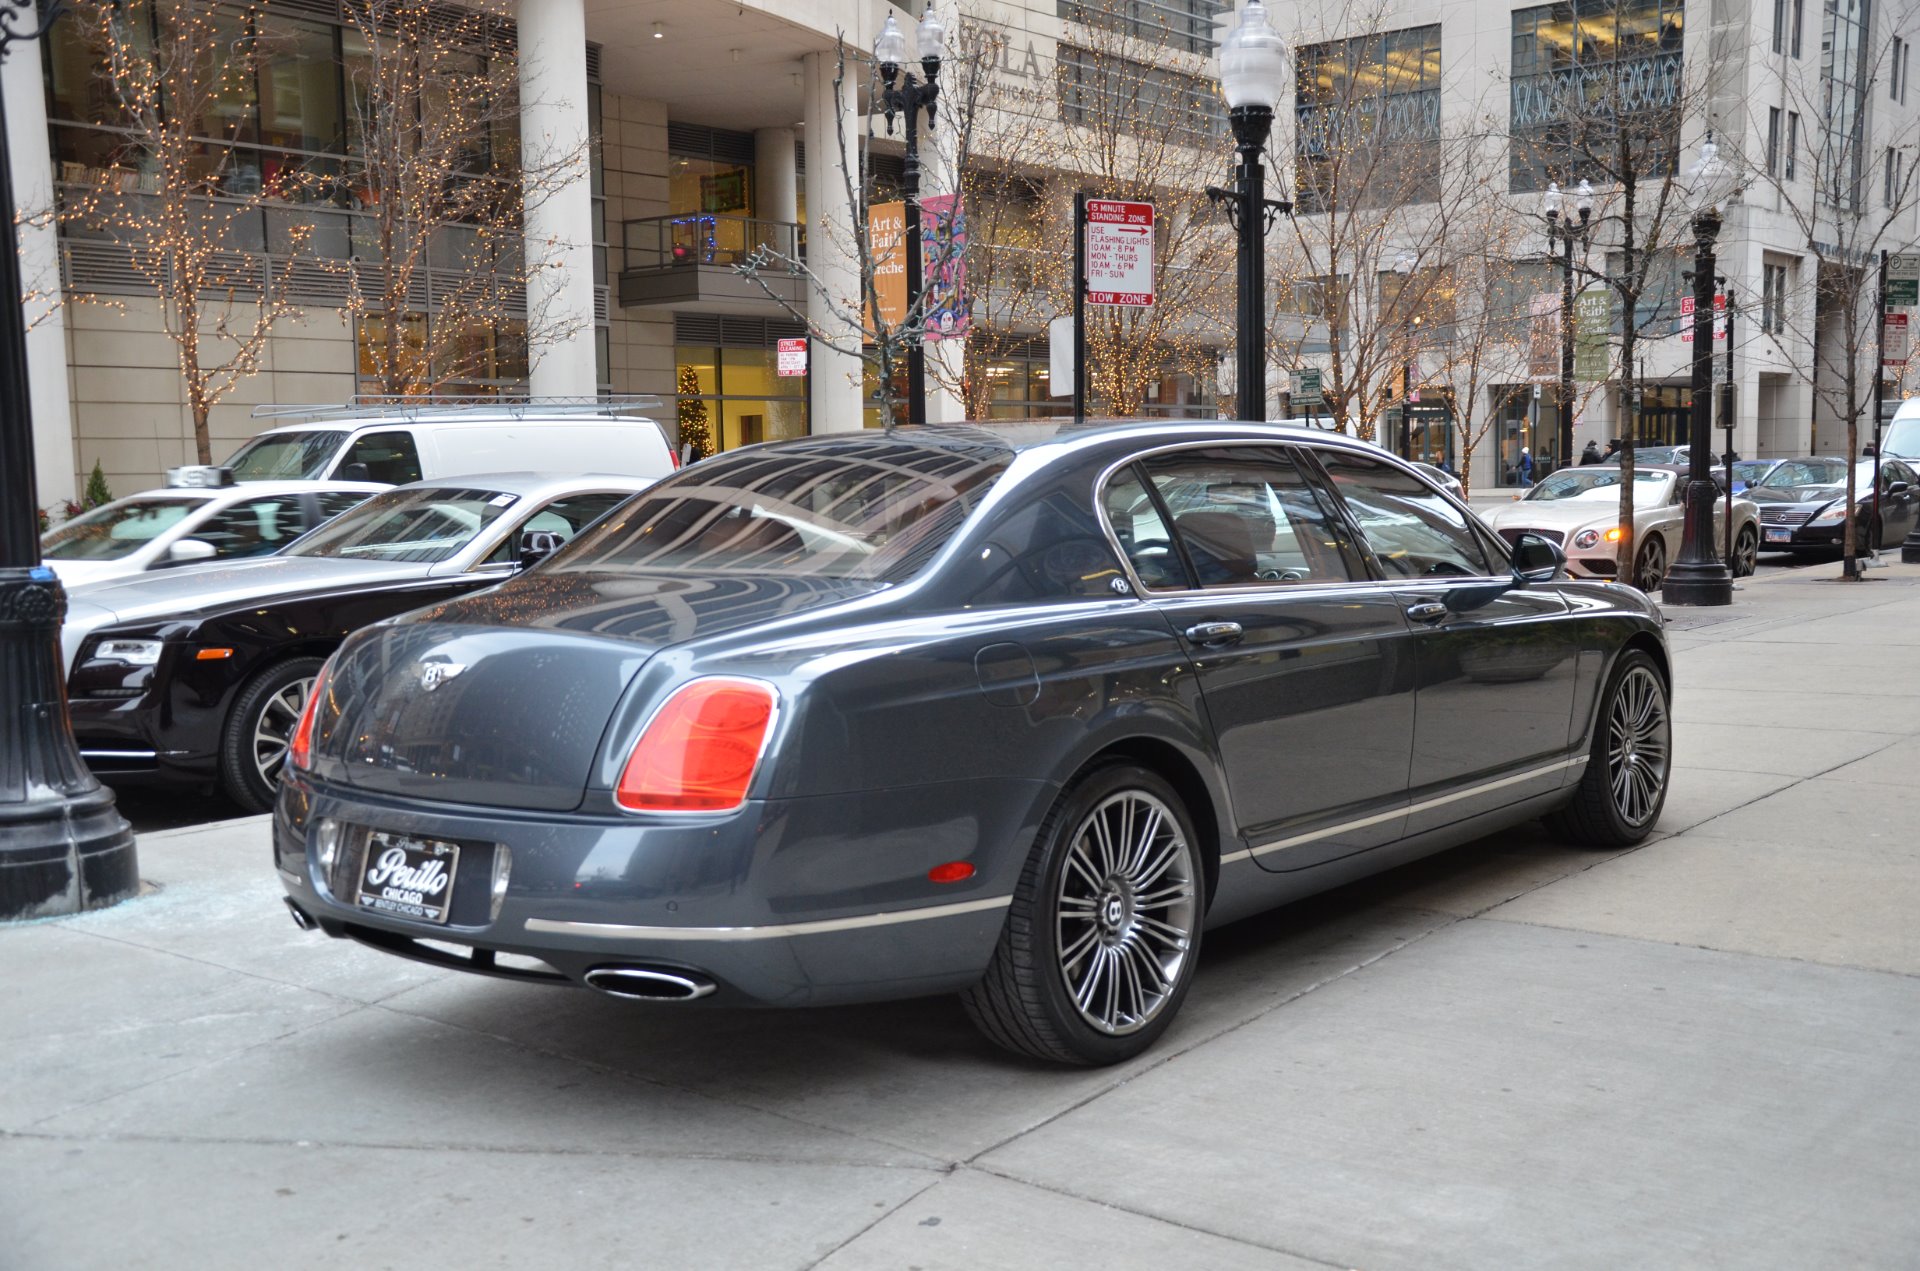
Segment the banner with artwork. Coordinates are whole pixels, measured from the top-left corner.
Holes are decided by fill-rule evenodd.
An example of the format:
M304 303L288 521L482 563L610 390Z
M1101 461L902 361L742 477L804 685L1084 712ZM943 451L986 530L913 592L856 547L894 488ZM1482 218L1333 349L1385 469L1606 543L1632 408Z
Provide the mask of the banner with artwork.
M925 339L932 340L964 337L969 327L970 305L965 289L966 271L967 227L960 194L929 196L921 200L922 256L925 278Z

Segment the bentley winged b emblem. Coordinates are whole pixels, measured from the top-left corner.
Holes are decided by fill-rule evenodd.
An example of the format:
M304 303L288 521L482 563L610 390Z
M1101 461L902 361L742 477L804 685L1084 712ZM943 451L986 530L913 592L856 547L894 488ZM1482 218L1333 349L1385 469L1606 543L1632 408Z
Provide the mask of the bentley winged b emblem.
M423 691L432 692L438 689L443 683L456 677L469 668L464 664L445 662L424 663L420 675L420 684Z

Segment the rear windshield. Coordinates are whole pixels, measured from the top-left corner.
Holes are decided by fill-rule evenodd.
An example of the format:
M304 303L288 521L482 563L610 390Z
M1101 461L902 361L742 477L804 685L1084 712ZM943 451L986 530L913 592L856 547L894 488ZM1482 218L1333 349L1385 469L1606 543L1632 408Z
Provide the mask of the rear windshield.
M304 537L285 553L291 556L427 563L438 563L455 555L518 501L518 495L483 489L413 487L377 495Z
M166 532L208 501L204 498L168 497L149 499L138 498L116 501L71 519L42 537L42 557L55 560L113 560L128 556Z
M725 454L707 459L660 483L581 538L547 567L567 572L650 570L895 581L911 576L948 541L1011 461L1011 453L997 446L917 445L894 439L849 438Z
M226 461L236 481L293 480L319 479L325 475L344 435L337 430L274 433L255 437Z

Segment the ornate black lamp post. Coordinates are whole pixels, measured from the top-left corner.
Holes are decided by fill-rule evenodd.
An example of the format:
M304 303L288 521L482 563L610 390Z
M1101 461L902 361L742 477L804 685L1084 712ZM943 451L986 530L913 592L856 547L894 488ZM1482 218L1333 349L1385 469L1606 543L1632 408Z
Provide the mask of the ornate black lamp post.
M1712 368L1715 273L1714 242L1722 224L1722 208L1733 192L1731 180L1709 132L1690 177L1696 250L1692 279L1694 292L1689 467L1682 546L1662 588L1662 600L1671 605L1714 606L1732 603L1733 582L1730 572L1715 550L1712 520L1717 491L1712 480Z
M56 577L40 560L24 312L4 107L0 102L0 209L6 213L6 238L0 245L0 920L32 918L103 907L133 894L139 887L135 846L130 826L115 811L113 797L86 769L70 733L58 633L67 603ZM0 0L0 63L15 51L16 44L37 39L59 15L63 2L46 6L39 29L24 28L33 0Z
M1236 413L1241 420L1256 421L1266 419L1266 333L1264 283L1264 237L1277 214L1291 211L1291 204L1264 197L1264 170L1261 159L1284 84L1286 60L1284 42L1270 24L1261 0L1250 0L1242 10L1240 24L1227 34L1220 49L1220 80L1239 159L1232 191L1209 187L1207 194L1216 202L1224 201L1237 238Z
M1541 213L1546 223L1550 256L1555 245L1559 245L1562 276L1561 339L1561 359L1558 410L1558 465L1573 465L1574 331L1573 301L1574 255L1576 243L1584 252L1589 236L1594 197L1590 182L1583 178L1575 191L1572 209L1563 217L1563 195L1556 183L1550 183L1542 199Z
M895 114L905 115L905 147L903 175L906 299L908 326L908 422L918 425L926 424L927 397L925 378L924 316L919 311L924 279L920 203L919 113L925 110L928 129L934 128L939 90L937 79L944 52L945 26L930 4L916 30L922 77L902 69L908 58L907 36L890 12L873 47L882 82L882 107L891 136Z

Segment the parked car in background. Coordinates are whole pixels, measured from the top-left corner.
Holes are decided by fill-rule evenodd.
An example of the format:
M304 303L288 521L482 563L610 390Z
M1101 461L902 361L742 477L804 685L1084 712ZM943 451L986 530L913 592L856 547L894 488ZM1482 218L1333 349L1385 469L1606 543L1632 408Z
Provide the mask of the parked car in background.
M418 607L450 599L500 582L647 486L645 477L496 474L420 483L378 494L279 555L230 565L109 582L75 590L62 633L72 725L84 759L102 777L218 787L251 812L268 808L290 732L322 661L353 629Z
M1836 456L1784 460L1746 494L1759 505L1763 550L1802 553L1831 553L1843 549L1847 504L1846 497L1847 461ZM1875 498L1875 462L1870 458L1855 463L1857 544L1865 552L1900 543L1920 520L1920 478L1904 460L1884 456L1879 465L1879 498Z
M1620 466L1609 464L1561 469L1535 485L1525 497L1489 512L1486 520L1509 542L1526 532L1538 533L1565 548L1569 572L1582 577L1614 579L1618 569ZM1627 581L1646 592L1657 590L1679 551L1684 525L1683 497L1688 475L1681 467L1636 464L1634 471L1635 563ZM1755 572L1759 542L1758 510L1752 500L1740 495L1734 499L1734 575L1745 576ZM1723 495L1714 502L1715 544L1725 542L1726 501Z
M1413 466L1431 481L1457 498L1464 498L1463 487L1460 481L1452 474L1434 465L1419 461L1414 461Z
M1668 661L1658 610L1629 589L1566 580L1552 544L1525 537L1512 550L1405 463L1355 440L1304 428L1187 421L933 427L808 438L724 452L668 479L586 532L530 576L355 633L330 659L295 735L272 826L274 856L297 923L444 967L662 1002L797 1006L954 992L994 1043L1051 1062L1110 1064L1140 1053L1168 1026L1192 986L1206 929L1539 815L1570 842L1615 846L1643 841L1660 814L1672 762Z
M239 482L349 478L395 485L459 475L507 471L600 472L658 479L678 466L661 425L641 409L659 410L658 398L627 399L632 405L596 402L568 405L426 402L410 406L384 402L375 406L260 408L255 415L271 419L299 415L300 422L270 429L247 442L225 462Z
M1780 459L1761 459L1759 460L1737 460L1732 464L1733 489L1736 494L1742 493L1762 480L1784 461ZM1724 475L1725 469L1723 464L1718 471Z
M163 568L268 555L387 487L365 482L318 481L282 483L223 484L222 468L192 468L169 473L177 484L111 501L51 528L41 539L42 557L68 588Z

